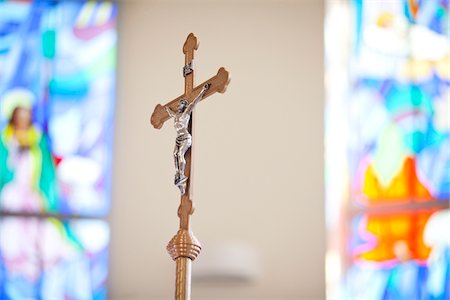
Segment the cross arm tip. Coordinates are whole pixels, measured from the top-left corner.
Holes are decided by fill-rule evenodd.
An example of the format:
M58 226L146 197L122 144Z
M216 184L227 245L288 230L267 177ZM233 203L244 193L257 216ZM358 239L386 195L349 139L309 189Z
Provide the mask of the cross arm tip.
M183 46L183 53L186 54L195 50L197 50L199 45L197 37L192 33L190 33L187 38Z
M218 77L220 84L218 91L220 93L224 93L226 90L231 80L229 73L224 67L221 67L218 71L216 76Z
M167 116L167 113L164 108L161 104L157 104L152 114L150 119L150 123L152 124L155 129L160 129L162 126L164 122L163 119L165 113Z

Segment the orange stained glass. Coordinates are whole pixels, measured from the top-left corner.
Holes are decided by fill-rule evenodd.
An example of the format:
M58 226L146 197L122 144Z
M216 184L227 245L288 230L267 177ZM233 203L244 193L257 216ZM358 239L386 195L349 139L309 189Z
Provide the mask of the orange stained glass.
M368 199L368 203L404 203L411 202L412 199L419 201L428 201L433 198L427 188L422 184L417 176L415 159L411 157L407 157L404 161L403 165L400 171L391 181L387 186L383 186L377 176L374 170L373 165L369 165L365 173L363 188L363 193Z
M417 0L409 0L409 2L410 10L413 16L416 17L417 15L418 9L419 11L419 6L417 2L415 1Z
M361 253L357 253L357 257L366 260L380 262L394 260L406 260L413 259L423 261L427 259L430 253L430 248L426 246L423 240L423 233L426 223L430 216L435 210L427 210L429 211L399 212L391 214L381 213L367 215L367 224L365 229L375 238L373 247Z

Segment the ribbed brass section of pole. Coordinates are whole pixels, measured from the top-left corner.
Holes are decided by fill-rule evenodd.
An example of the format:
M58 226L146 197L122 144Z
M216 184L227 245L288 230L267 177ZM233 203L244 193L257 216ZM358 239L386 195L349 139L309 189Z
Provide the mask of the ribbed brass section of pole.
M201 244L196 238L191 231L184 229L180 229L174 237L170 241L167 246L167 251L174 261L175 260L180 257L185 257L191 259L193 262L200 253L201 249Z
M176 277L175 300L190 300L191 282L191 266L192 262L199 254L201 250L201 246L199 241L195 237L191 231L186 229L180 229L174 237L170 241L167 246L167 250L170 255L176 262Z

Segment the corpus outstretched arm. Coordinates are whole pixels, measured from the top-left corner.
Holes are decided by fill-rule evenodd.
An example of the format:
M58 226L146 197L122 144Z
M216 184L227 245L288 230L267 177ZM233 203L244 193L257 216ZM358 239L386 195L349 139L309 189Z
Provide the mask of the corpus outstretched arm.
M210 83L206 83L203 87L201 91L197 97L190 103L186 110L187 113L190 114L194 108L197 103L201 100L203 96L209 88L211 85Z
M170 117L175 117L176 115L176 113L169 108L171 107L166 106L165 109L167 113L168 113Z

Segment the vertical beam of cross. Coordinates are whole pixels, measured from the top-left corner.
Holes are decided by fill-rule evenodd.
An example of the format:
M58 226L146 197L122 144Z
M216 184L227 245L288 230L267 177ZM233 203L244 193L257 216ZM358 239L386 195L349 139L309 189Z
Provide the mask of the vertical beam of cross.
M183 74L185 78L185 95L191 99L194 85L194 51L198 49L198 43L197 39L193 33L190 33L187 38L184 44L183 48L183 52L185 55L185 65L183 69ZM186 185L186 195L192 200L191 177L193 149L193 144L186 154L186 165L185 174L188 178ZM188 128L188 131L191 132L192 138L194 138L193 129L194 112L193 110L191 117Z
M189 217L193 212L193 208L191 182L193 145L186 153L185 157L186 161L185 176L189 177L186 183L186 190L184 195L182 196L178 214L180 218L180 228L183 229L189 230ZM185 65L183 69L183 75L185 79L184 95L188 98L192 98L194 83L194 51L198 49L198 43L197 39L193 33L190 33L187 38L183 46L183 52L185 55ZM191 118L188 126L188 130L191 134L194 140L193 127L194 112L192 112Z

